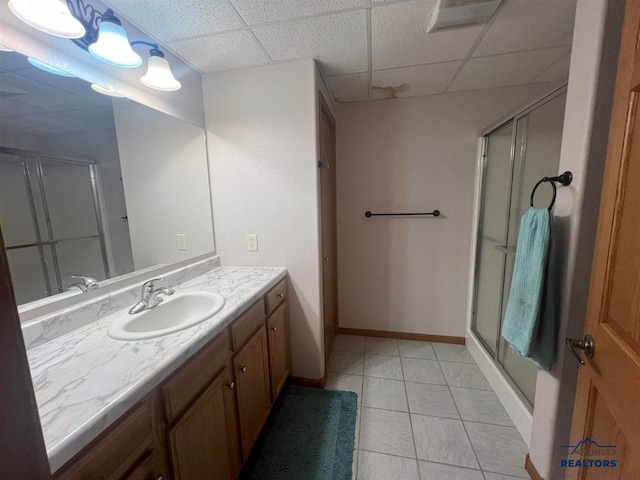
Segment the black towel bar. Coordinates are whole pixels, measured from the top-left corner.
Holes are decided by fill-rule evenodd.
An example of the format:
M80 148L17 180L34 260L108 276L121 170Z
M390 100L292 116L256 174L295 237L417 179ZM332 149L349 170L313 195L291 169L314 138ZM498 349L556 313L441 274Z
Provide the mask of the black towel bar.
M440 216L441 212L439 210L435 210L431 212L419 213L373 213L369 211L365 211L365 217L369 218L373 216L432 216L436 217Z

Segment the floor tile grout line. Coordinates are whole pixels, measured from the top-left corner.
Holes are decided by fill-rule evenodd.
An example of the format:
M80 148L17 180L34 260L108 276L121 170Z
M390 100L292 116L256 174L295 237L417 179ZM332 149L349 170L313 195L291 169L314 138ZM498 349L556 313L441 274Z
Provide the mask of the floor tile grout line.
M403 358L420 360L435 361L443 363L451 363L467 365L477 365L476 361L472 361L464 362L466 361L445 360L441 360L437 358L437 354L435 354L436 358L431 358L414 356L402 355L401 353L398 355L392 355L380 353L377 353L348 350L342 350L338 348L333 348L331 353L335 352L350 353L365 355L369 355L384 356L395 358Z
M422 474L421 476L418 460L418 449L417 449L415 433L413 426L412 418L410 413L410 409L409 398L406 386L406 379L404 373L404 368L401 361L400 363L403 380L403 386L406 400L407 408L407 412L409 419L411 431L412 438L416 460L415 460L418 471L418 479L422 480Z
M359 449L360 452L364 452L395 457L407 460L413 460L418 462L418 469L419 467L419 462L423 462L430 463L452 467L472 471L484 473L484 471L479 468L474 468L447 463L439 462L431 460L420 459L416 455L416 458L413 458L400 455L377 451L364 449ZM486 473L493 473L501 475L505 475L509 476L509 474L499 473L501 472L488 472ZM519 479L524 477L513 477Z
M459 409L452 392L447 380L447 388L452 399L457 412L461 420L460 420L462 424L464 432L467 437L469 444L470 445L478 466L480 468L482 476L486 478L482 470L482 466L480 462L466 427L463 420ZM440 369L444 377L444 372L438 361Z

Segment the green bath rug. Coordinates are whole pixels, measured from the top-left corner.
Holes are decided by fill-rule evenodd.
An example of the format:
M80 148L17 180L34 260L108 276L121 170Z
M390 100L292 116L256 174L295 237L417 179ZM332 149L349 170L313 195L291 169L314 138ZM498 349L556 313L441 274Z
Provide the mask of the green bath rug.
M274 406L271 414L240 476L240 480L351 480L357 409L357 395L352 392L333 391L302 387L286 386Z

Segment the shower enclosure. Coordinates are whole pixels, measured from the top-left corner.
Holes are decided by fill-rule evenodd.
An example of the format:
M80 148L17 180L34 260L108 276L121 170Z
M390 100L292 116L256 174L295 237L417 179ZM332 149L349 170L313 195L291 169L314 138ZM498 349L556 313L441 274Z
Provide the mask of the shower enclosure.
M509 294L521 217L529 207L531 190L539 179L545 176L557 175L559 162L566 93L566 85L484 134L482 147L483 159L482 185L476 256L474 304L472 315L472 331L529 409L533 409L537 371L537 367L531 362L514 354L501 336L500 332ZM549 203L551 196L551 188L545 185L536 194L536 206L541 207Z
M110 274L96 181L96 166L91 162L78 161L30 152L0 147L0 218L16 297L19 304L62 292L78 280L70 278L75 274L87 274L99 280L109 278Z

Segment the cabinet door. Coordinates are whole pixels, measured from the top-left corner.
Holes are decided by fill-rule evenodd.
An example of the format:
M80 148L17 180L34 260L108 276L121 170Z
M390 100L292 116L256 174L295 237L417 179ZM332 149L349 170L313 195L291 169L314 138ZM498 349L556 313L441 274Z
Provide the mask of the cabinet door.
M156 452L150 452L147 456L143 457L133 469L123 478L126 480L170 480L162 474L164 466L164 463L160 455Z
M288 304L285 300L279 307L268 319L268 339L270 363L270 375L272 399L275 401L287 378L290 372L291 365L290 360L290 353L288 319Z
M207 479L226 480L235 479L239 471L240 463L237 416L233 391L235 387L229 365L224 370L184 413L169 431L169 441L172 457L175 480L196 480Z
M269 414L271 405L270 390L270 382L268 368L268 354L266 326L264 325L252 336L244 347L239 352L234 359L235 375L237 383L237 393L243 454L245 461L248 456Z

